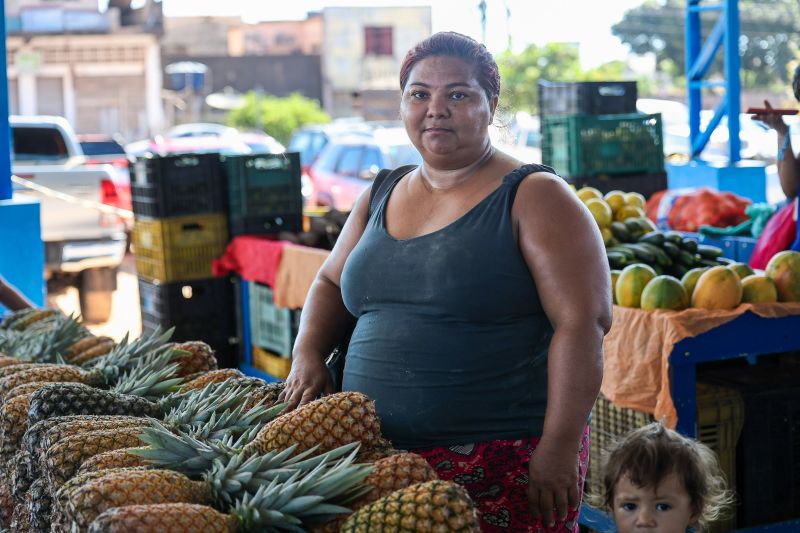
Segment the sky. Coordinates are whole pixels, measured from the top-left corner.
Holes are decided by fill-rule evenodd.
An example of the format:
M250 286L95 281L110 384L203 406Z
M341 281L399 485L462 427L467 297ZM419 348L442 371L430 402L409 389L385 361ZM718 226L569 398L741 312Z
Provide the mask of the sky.
M578 43L583 67L588 68L609 61L626 58L628 50L610 31L611 26L620 20L626 10L641 5L642 0L512 0L487 0L487 46L493 54L506 49L510 30L513 50L519 51L532 42L539 45L549 42L563 42ZM163 0L165 16L241 16L248 22L263 20L297 20L305 18L307 11L317 11L327 6L373 6L428 5L432 8L432 32L448 30L461 32L480 40L482 36L478 0L430 0L426 1L404 0L295 0L286 2L278 0L257 1L249 0ZM509 20L506 16L506 5L512 14Z

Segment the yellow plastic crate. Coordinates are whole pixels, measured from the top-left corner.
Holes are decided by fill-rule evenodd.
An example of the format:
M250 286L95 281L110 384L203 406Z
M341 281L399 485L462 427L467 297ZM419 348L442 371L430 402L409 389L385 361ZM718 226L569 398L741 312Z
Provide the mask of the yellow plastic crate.
M212 261L222 255L228 240L227 224L225 214L205 214L147 220L136 219L133 232L133 241L138 274L146 279L162 283L209 278L213 277L211 265Z
M259 347L253 345L252 350L252 366L270 375L280 379L286 379L291 369L292 358L288 357L281 357Z
M697 440L705 444L717 454L721 469L727 480L729 490L734 490L736 486L736 448L744 423L744 403L741 394L734 390L707 384L697 383ZM653 421L653 417L647 413L617 406L601 395L597 400L592 411L590 459L586 490L592 494L600 494L602 487L602 479L601 474L606 454L616 439L629 431L646 425ZM729 531L736 529L735 509L731 509L729 518L710 524L709 533Z

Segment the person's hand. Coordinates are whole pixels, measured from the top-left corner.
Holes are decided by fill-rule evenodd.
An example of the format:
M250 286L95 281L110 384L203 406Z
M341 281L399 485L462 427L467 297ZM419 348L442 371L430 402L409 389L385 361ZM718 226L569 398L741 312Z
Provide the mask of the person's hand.
M330 374L322 358L317 356L294 356L290 373L287 378L285 387L279 396L279 401L289 403L285 412L292 411L297 407L315 400L321 393L328 394L334 392Z
M754 114L752 118L761 122L771 128L776 130L779 134L784 135L788 132L788 128L781 115L774 113L763 113L759 114ZM768 100L764 100L764 105L767 110L773 109Z
M570 510L576 510L580 504L579 489L579 462L578 453L574 451L572 446L553 446L541 442L534 451L529 462L529 476L528 495L531 511L534 516L541 516L543 526L551 527L557 520L561 521L565 520Z

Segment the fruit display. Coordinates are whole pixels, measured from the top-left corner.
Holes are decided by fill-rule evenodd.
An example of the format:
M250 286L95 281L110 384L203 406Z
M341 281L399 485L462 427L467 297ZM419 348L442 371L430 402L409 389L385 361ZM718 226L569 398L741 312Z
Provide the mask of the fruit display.
M652 310L660 309L679 310L689 307L716 310L732 309L744 303L800 302L800 252L786 251L774 255L765 272L754 271L747 264L734 262L726 265L705 266L689 270L679 279L670 275L657 275L651 266L639 263L628 264L623 270L611 270L613 299L616 305Z
M324 533L339 531L399 531L398 524L430 524L431 530L479 532L477 512L465 490L452 482L439 481L434 469L419 455L397 450L383 437L373 401L361 393L345 392L325 396L288 413L278 398L283 385L245 376L234 369L218 369L213 351L203 342L169 343L170 332L118 343L92 335L76 320L51 310L15 312L0 325L0 351L4 352L0 376L0 526L15 531L81 531L194 532L305 531Z

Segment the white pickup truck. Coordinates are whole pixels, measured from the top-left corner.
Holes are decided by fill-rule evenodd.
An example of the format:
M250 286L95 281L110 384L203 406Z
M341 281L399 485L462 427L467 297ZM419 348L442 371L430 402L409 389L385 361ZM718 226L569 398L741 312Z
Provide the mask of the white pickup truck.
M114 169L109 166L85 166L86 161L74 132L66 120L60 117L42 116L10 116L13 146L12 174L18 178L14 184L16 194L32 195L41 202L41 218L42 236L45 246L46 277L49 290L67 283L76 285L79 291L81 313L87 322L103 322L109 319L113 292L116 288L116 272L124 257L127 246L124 222L112 210L105 207L109 196L114 196L115 182Z

